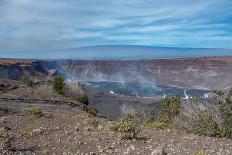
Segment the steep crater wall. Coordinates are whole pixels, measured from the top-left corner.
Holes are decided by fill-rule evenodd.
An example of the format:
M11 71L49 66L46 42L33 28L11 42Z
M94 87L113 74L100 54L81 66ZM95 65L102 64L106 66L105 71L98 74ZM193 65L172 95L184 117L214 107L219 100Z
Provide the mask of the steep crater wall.
M9 79L18 80L24 74L28 74L35 77L42 77L59 74L74 80L91 81L108 81L131 82L149 82L161 85L168 85L192 88L211 89L226 88L232 85L232 57L205 57L201 58L190 58L168 59L135 60L101 60L97 61L81 60L68 60L46 61L41 60L37 61L26 62L14 60L14 63L4 63L0 58L0 79Z
M26 74L37 78L42 78L47 76L48 74L48 70L38 61L29 61L25 60L24 62L20 61L15 61L15 60L12 62L10 61L6 63L6 62L0 59L0 79L21 80L20 79L21 77Z
M109 61L82 61L78 60L60 61L56 62L58 67L61 72L66 73L67 77L79 80L92 81L99 81L103 80L107 81L142 82L151 82L156 84L177 86L182 87L196 88L205 89L211 89L224 88L230 86L232 83L232 57L205 57L201 58L191 58L169 59L138 60Z

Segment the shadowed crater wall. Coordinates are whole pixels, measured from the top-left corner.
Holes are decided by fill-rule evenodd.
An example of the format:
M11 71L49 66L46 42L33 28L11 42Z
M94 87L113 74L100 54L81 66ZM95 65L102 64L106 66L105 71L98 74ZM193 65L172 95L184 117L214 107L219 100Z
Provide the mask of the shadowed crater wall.
M103 81L136 82L151 83L161 85L167 85L190 88L211 89L224 88L230 86L232 83L232 57L204 57L200 58L190 58L168 59L135 60L100 60L96 61L92 60L58 60L54 61L36 60L26 60L0 59L0 79L14 79L18 80L24 74L29 74L36 77L44 77L55 74L60 74L70 79L84 81Z

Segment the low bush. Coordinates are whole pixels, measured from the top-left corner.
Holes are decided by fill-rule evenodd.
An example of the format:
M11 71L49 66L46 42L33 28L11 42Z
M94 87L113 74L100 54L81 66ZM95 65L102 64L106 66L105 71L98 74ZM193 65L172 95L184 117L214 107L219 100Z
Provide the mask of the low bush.
M25 139L29 138L33 136L32 132L31 132L27 130L20 132L19 133L20 137L21 137Z
M180 97L176 96L172 97L166 97L163 102L159 119L156 121L154 118L152 113L148 114L143 124L147 126L154 124L157 128L165 129L166 128L174 128L183 130L200 135L203 135L215 137L221 137L232 138L232 89L223 91L219 90L215 90L213 98L209 99L210 100L193 99L181 101Z
M144 121L144 125L147 126L152 126L153 125L155 121L154 114L154 110L150 110L150 112L149 110Z
M208 110L199 110L197 116L198 117L195 128L194 129L195 134L202 135L211 136L215 137L216 136L220 136L219 127L215 120L214 120L213 116L212 111Z
M24 75L23 77L22 75L21 82L22 84L28 87L32 87L34 83L34 82L30 76L28 75Z
M174 118L175 117L179 114L181 105L181 101L179 96L174 96L172 97L166 97L163 101L163 103L160 116L157 122L156 121L156 126L159 128L167 128L171 126L169 125L171 125Z
M119 121L112 127L113 131L117 132L118 133L120 138L123 139L132 139L137 138L137 136L140 131L140 126L141 122L140 117L138 114L128 114Z
M190 100L185 103L183 103L181 107L180 114L175 118L174 122L174 126L178 127L176 128L187 130L185 131L196 133L196 134L209 136L216 137L221 137L232 138L232 89L228 90L230 91L225 91L215 90L214 93L213 100L206 100L194 101L194 102Z
M41 117L45 114L44 113L41 108L35 107L29 107L31 108L26 108L25 111L26 113L33 116L37 118L40 117Z
M232 88L230 88L230 90L226 93L225 93L221 91L216 91L215 94L214 99L218 107L218 109L220 113L221 118L221 122L220 127L221 125L220 132L221 136L223 137L232 138Z
M217 109L217 105L210 102L206 100L197 100L194 99L186 101L183 102L178 116L176 117L175 118L173 122L173 126L179 129L184 130L188 132L194 133L199 135L214 136L220 137L219 129L220 127L220 114L218 110Z
M78 97L78 101L83 104L88 105L89 103L88 96L86 95L82 95Z

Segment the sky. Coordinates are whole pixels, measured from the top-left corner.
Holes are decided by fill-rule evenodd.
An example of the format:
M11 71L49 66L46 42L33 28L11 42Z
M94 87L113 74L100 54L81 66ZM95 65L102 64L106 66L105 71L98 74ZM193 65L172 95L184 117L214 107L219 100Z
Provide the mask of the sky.
M203 48L227 48L232 49L232 0L139 0L0 0L0 51L46 50L61 49L98 45L139 45L161 47L180 47Z

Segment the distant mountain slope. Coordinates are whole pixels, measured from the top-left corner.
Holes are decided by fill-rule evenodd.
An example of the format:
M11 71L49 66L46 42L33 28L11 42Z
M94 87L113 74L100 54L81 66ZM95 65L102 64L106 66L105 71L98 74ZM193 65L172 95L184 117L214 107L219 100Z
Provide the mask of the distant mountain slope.
M232 49L221 49L199 48L187 48L165 47L152 47L148 46L128 45L100 45L98 46L94 46L74 48L58 50L46 51L30 51L4 52L0 52L0 57L5 58L3 57L12 58L32 58L39 59L37 58L46 59L92 59L90 60L99 59L137 59L141 59L164 58L170 58L191 57L214 56L232 56Z

